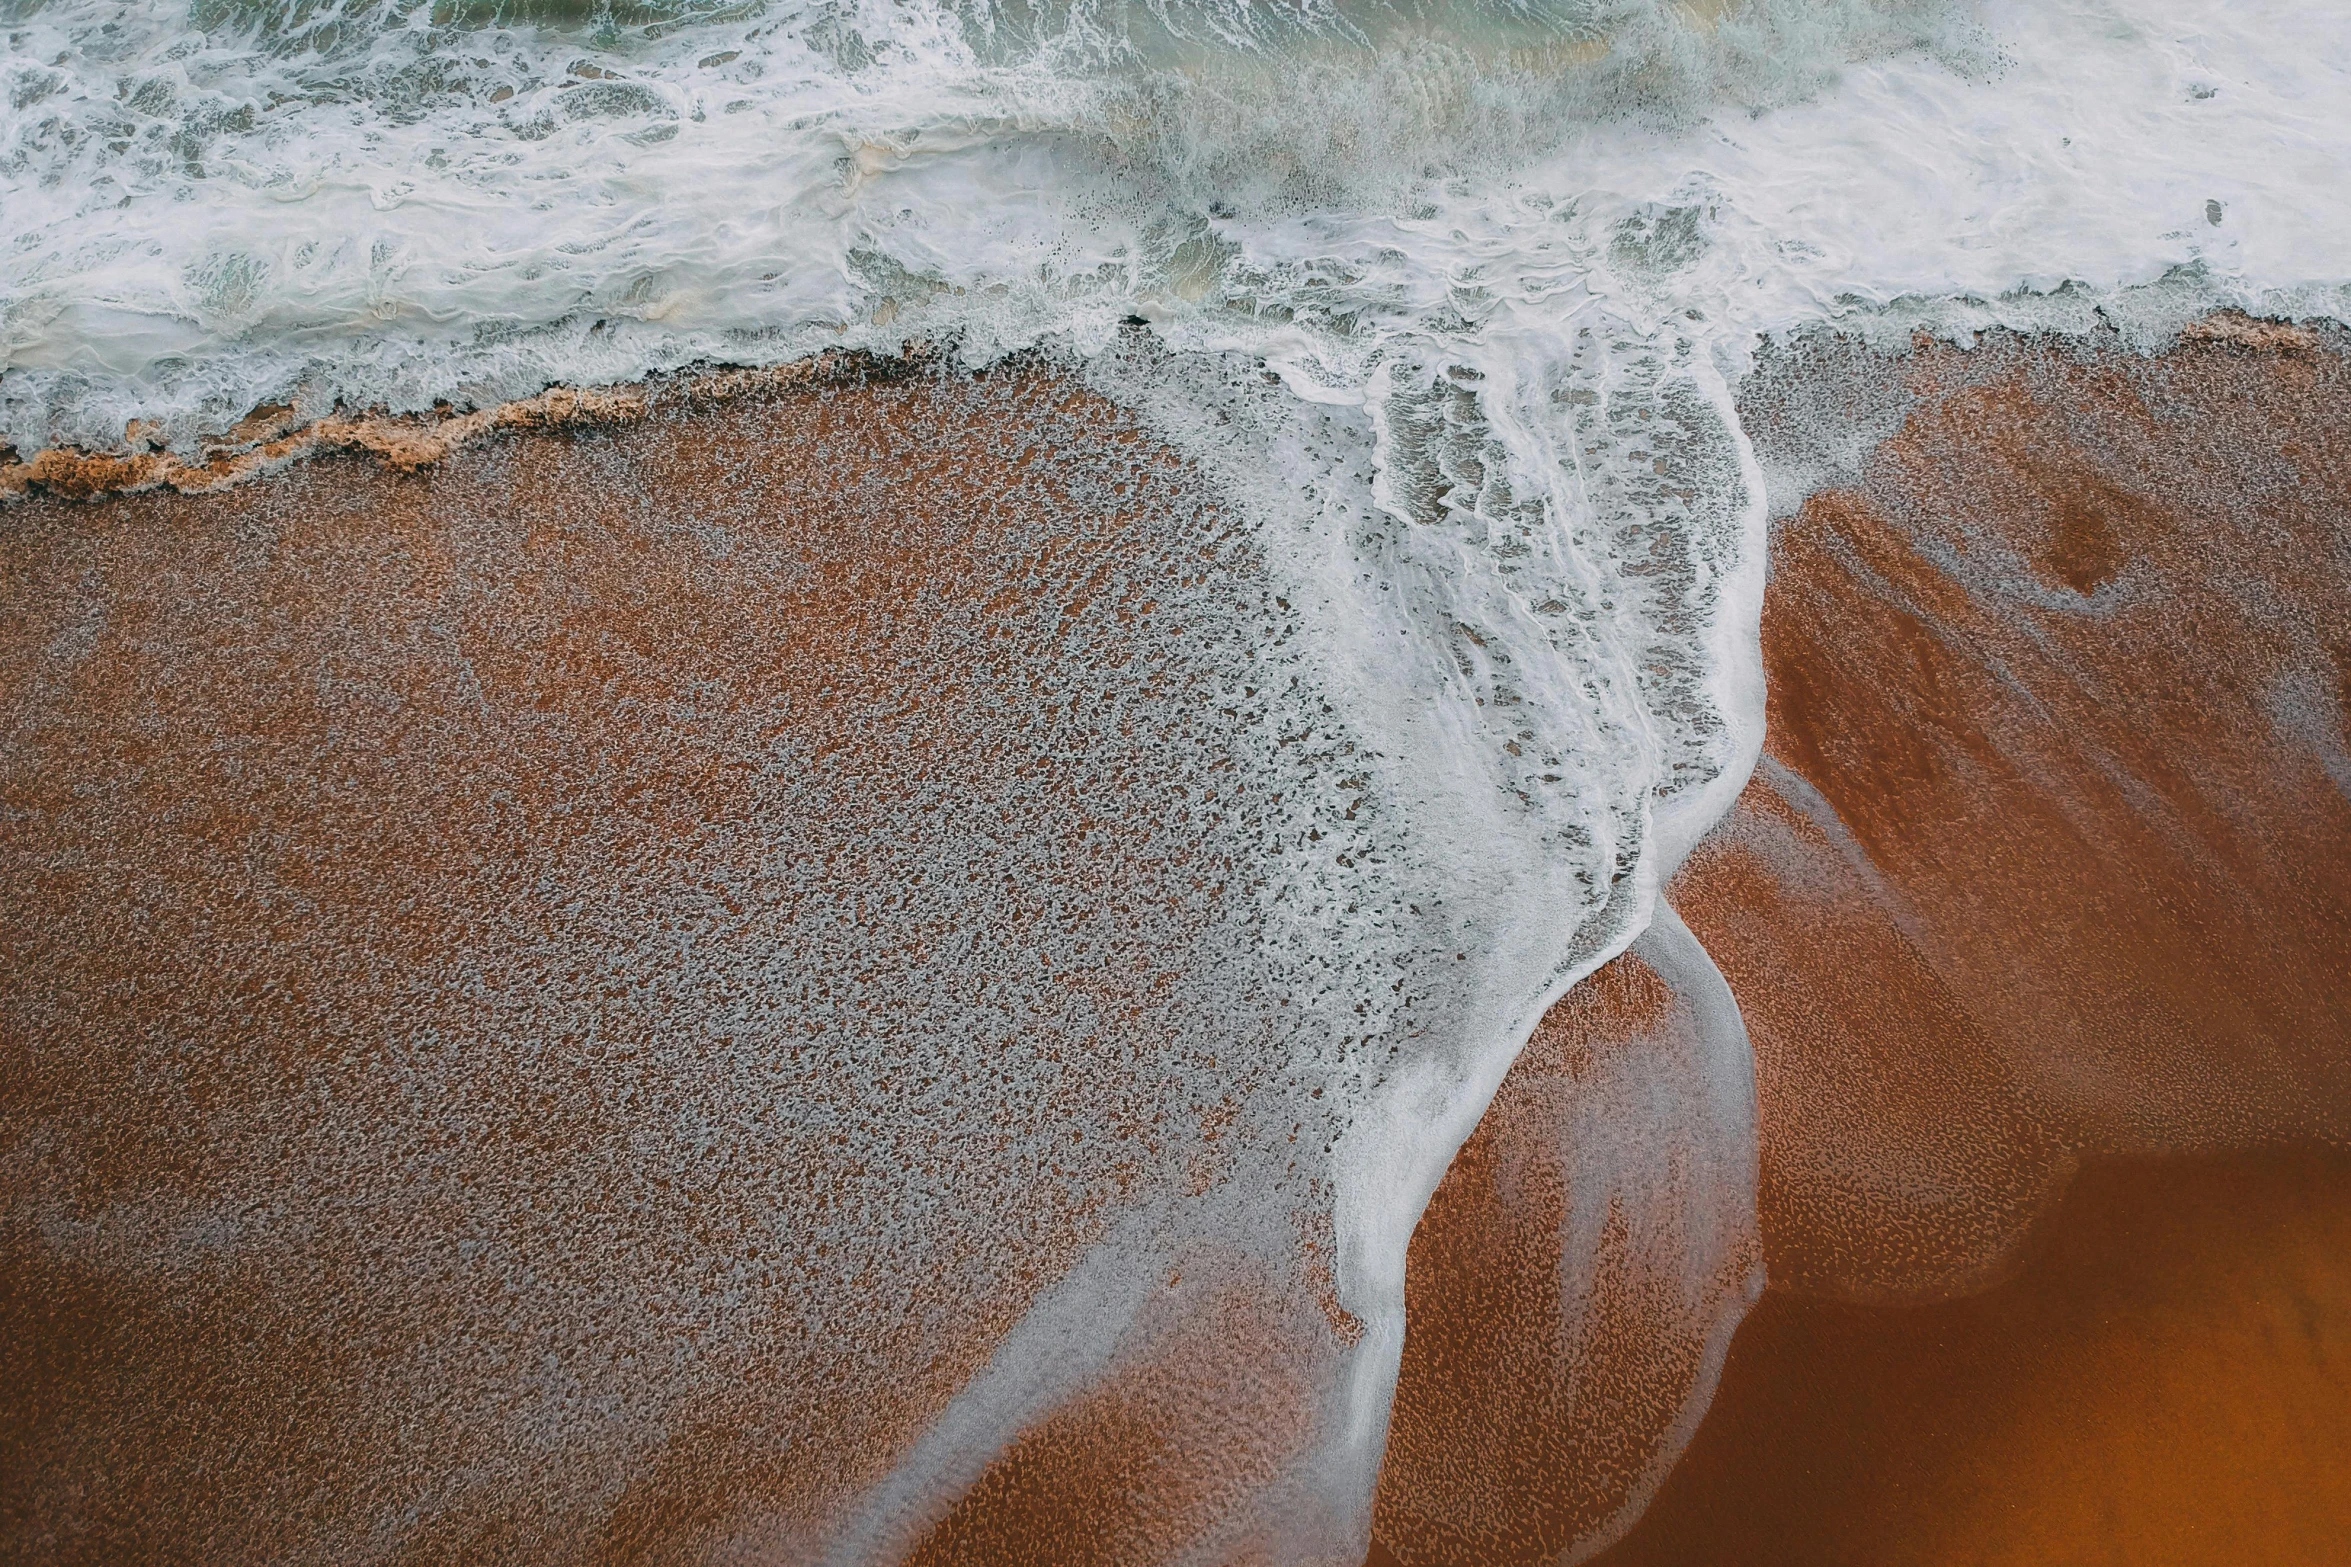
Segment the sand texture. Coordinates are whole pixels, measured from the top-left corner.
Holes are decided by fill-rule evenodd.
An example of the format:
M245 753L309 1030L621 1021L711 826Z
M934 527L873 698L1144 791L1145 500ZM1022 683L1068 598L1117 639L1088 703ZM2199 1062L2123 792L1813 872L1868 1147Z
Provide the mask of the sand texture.
M1734 1344L1720 1399L1655 1510L1607 1562L2329 1561L2351 1526L2339 1461L2351 1423L2351 1275L2340 1240L2351 1206L2340 1160L2290 1152L2351 1142L2351 365L2338 342L2301 329L2220 320L2155 360L2091 347L1996 338L1971 352L1923 344L1858 405L1901 399L1904 416L1851 476L1776 524L1762 634L1771 712L1764 759L1734 810L1684 865L1669 894L1736 994L1754 1048L1761 1128L1759 1208L1771 1292ZM1536 1192L1474 1211L1441 1193L1414 1240L1414 1265L1498 1253L1556 1200ZM1606 1356L1557 1334L1529 1350L1525 1310L1482 1326L1479 1373L1516 1387L1612 1376ZM1499 1478L1528 1450L1485 1445L1487 1409L1406 1377L1396 1429ZM1394 1549L1402 1560L1547 1560L1558 1540L1522 1528L1560 1482L1544 1471L1473 1493L1488 1536L1477 1551ZM1764 446L1800 421L1809 440L1838 397L1834 346L1757 378L1747 411ZM1530 1048L1447 1184L1472 1182L1496 1139L1532 1137L1517 1106L1550 1069ZM2032 1229L2085 1161L2093 1172L2035 1245ZM1406 1362L1457 1349L1456 1310ZM1627 1015L1600 1050L1641 1038L1648 1024ZM1590 1016L1594 999L1573 997L1545 1028Z
M651 1561L805 1555L938 1419L1032 1303L1136 1193L1216 1182L1244 1065L1201 1071L1177 976L1232 869L1232 840L1209 826L1231 710L1190 693L1212 623L1178 614L1186 582L1245 597L1253 568L1196 482L1116 410L1045 375L1014 373L793 389L582 430L513 433L406 478L333 456L219 495L29 502L0 515L4 952L0 1391L7 1554L20 1561ZM1155 1336L1230 1408L1143 1402L1113 1417L1158 1474L1168 1448L1223 1456L1244 1410L1259 1457L1297 1439L1300 1367L1336 1341L1308 1285L1211 1246L1180 1254L1133 1339L1146 1360ZM1196 1529L1229 1494L1168 1483L1104 1559ZM1061 1421L1095 1418L1115 1379Z
M1117 407L1034 365L971 374L867 365L361 434L255 428L188 471L16 467L0 522L0 1183L0 1555L29 1562L498 1562L1292 1563L1361 1323L1338 1299L1328 1183L1243 1108L1281 1098L1265 1058L1202 1045L1263 997L1202 982L1277 819L1235 772L1256 719L1217 661L1289 610L1207 482ZM1753 781L1667 889L1672 910L1544 1019L1428 1205L1404 1271L1408 1326L1371 1525L1374 1563L1633 1562L2319 1562L2351 1529L2351 1270L2351 357L2326 333L2218 319L2162 355L2017 338L1880 360L1816 342L1766 361L1744 408L1769 472L1846 432L1856 457L1774 527L1762 634L1770 729ZM1110 1238L1266 1173L1265 1201L1115 1253L1153 1266L1086 1274ZM1114 1353L1052 1326L1088 1290L1125 1303ZM985 1397L1019 1354L1033 1367L1020 1399Z

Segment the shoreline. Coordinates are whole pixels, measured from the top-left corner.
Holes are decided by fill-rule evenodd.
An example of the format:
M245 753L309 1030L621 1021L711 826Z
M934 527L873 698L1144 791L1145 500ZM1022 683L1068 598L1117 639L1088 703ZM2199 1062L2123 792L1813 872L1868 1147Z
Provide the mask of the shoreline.
M554 386L532 396L465 412L334 414L297 424L292 405L266 405L250 412L224 435L201 438L197 456L145 445L135 424L120 451L53 446L21 461L11 448L0 462L0 506L43 494L88 502L167 489L185 495L210 494L277 473L309 459L345 453L372 457L388 473L415 473L495 434L605 427L635 423L663 409L716 406L753 396L798 388L890 380L948 364L951 358L931 345L911 342L895 357L858 350L831 350L775 366L712 366L646 376L640 380L590 388Z
M278 473L308 459L344 453L371 457L389 473L418 473L479 440L503 433L605 427L636 422L664 408L707 406L798 387L890 379L956 364L953 348L911 340L895 356L862 349L829 351L771 366L710 364L597 386L554 385L528 397L464 411L443 408L421 413L337 412L299 423L290 404L257 406L222 434L199 437L194 456L150 443L135 422L119 448L50 447L23 458L14 447L0 446L0 508L44 494L79 502L168 490L191 495L211 493ZM2313 351L2320 339L2304 320L2255 316L2228 306L2184 324L2172 342L2226 343L2256 351L2292 354ZM2036 332L1991 327L1975 337L2043 339L2053 343L2087 342L2084 336L2054 328ZM1863 341L1829 321L1791 333L1789 340ZM1922 330L1914 334L1911 352L1943 341ZM990 364L1025 362L1037 351L1023 348ZM1900 359L1900 351L1864 350L1873 361ZM2170 344L2144 350L2160 355Z

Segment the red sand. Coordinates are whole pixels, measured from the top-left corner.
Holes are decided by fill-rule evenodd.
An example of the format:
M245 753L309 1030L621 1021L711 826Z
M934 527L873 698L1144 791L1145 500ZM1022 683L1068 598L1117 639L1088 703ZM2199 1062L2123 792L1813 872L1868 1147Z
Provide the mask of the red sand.
M1406 1282L1408 1330L1375 1510L1376 1562L1424 1563L1550 1560L1574 1542L1624 1523L1683 1439L1691 1394L1713 1373L1715 1316L1690 1309L1688 1222L1657 1225L1653 1192L1620 1184L1640 1170L1577 1168L1567 1140L1609 1113L1697 1136L1657 1103L1658 1085L1625 1057L1681 1058L1696 1030L1689 1008L1637 948L1607 965L1549 1012L1431 1200L1413 1237ZM1738 1251L1719 1263L1721 1276L1696 1291L1701 1301L1744 1298L1752 1252ZM1679 1186L1699 1184L1684 1168Z
M1285 1344L1281 1325L1266 1321L1249 1294L1236 1291L1196 1304L1150 1358L1028 1428L904 1559L907 1567L1106 1567L1180 1559L1219 1521L1241 1510L1311 1435L1307 1413L1315 1394ZM1243 1543L1224 1542L1219 1561L1281 1567L1279 1559Z
M1882 883L1841 855L1823 828L1771 788L1769 764L1721 829L1703 845L1672 889L1677 905L1732 984L1754 1045L1763 1130L1759 1194L1768 1275L1775 1286L1863 1297L1939 1292L1991 1282L2030 1220L2073 1166L2073 1155L2008 1058L1906 935L1901 915L1880 902Z
M1983 1278L2074 1151L2170 1151L2351 1135L2351 646L2351 357L2307 343L2264 350L2206 339L2151 361L2009 345L1919 353L1906 367L1921 404L1852 490L1819 495L1776 533L1763 633L1770 707L1766 762L1735 812L1685 869L1672 895L1740 995L1756 1045L1764 1124L1764 1212L1773 1277L1804 1287L1858 1293L1946 1288Z
M1910 373L1930 399L1877 455L1860 490L1816 497L1777 537L1764 629L1772 754L1821 792L1913 920L1913 940L2039 1096L2094 1142L2159 1148L2297 1133L2351 1133L2351 857L2351 778L2329 777L2344 748L2351 648L2351 362L2338 352L2266 353L2207 342L2150 362L1996 350L1971 363L1952 350L1921 356Z
M776 394L586 434L526 433L398 479L335 458L224 496L19 504L0 516L0 889L0 1114L0 1524L34 1556L124 1562L383 1550L413 1560L793 1558L825 1518L895 1462L1128 1187L1169 1161L1214 1164L1219 1110L1144 1067L1186 1037L1155 980L1179 964L1194 894L1226 873L1204 840L1155 837L1191 774L1136 766L1130 718L1061 689L1082 668L1177 698L1198 674L1146 583L1255 590L1211 504L1115 411L1037 377ZM1619 1560L1840 1562L2309 1560L2344 1533L2346 1173L2310 1157L2106 1168L2097 1159L2351 1137L2351 540L2351 375L2307 333L2209 333L2152 362L2031 345L1923 350L1900 368L1920 404L1862 477L1778 529L1766 618L1768 764L1672 890L1743 1003L1757 1057L1769 1298L1742 1335L1693 1455ZM1628 958L1547 1019L1423 1221L1375 1560L1533 1562L1607 1527L1644 1477L1695 1370L1631 1257L1602 1250L1591 1316L1564 1309L1555 1115L1590 1062L1657 1036L1679 1004ZM913 1549L923 1562L1148 1560L1180 1553L1295 1446L1313 1344L1347 1331L1235 1275L1108 1385L1038 1418ZM1002 1096L988 1063L906 1050L850 1104L802 1104L752 1168L697 1163L695 1081L734 1082L746 1027L778 1062L833 1047L838 1025L758 1015L758 961L839 910L838 1013L871 1049L963 933L904 892L938 870L912 779L945 780L1002 824L988 949L1118 1035L1008 1037L999 1048L1065 1074L1052 1094ZM944 1092L975 1106L982 1145L1050 1144L1059 1205L958 1190L958 1147L896 1144L887 1102ZM755 829L795 805L775 769L825 783L814 884L778 878ZM916 1260L766 1239L779 1203L852 1235L922 1234ZM1099 962L1048 973L1057 886L1101 915ZM675 995L683 948L730 955L744 988ZM2093 1163L2038 1253L2016 1261L2031 1219L2080 1158ZM646 497L689 492L719 527L679 530ZM752 1287L779 1304L747 1335L728 1303ZM1214 732L1160 735L1174 757L1214 757ZM1853 1304L1979 1288L1931 1308ZM782 1076L725 1106L786 1103Z
M1227 753L1175 606L1252 591L1252 563L1193 480L1119 412L1043 375L781 392L597 431L513 435L406 478L334 458L216 496L25 502L1 513L0 991L0 1530L26 1560L672 1561L742 1550L787 1558L898 1459L1133 1186L1214 1166L1220 1095L1250 1086L1185 1059L1192 1030L1164 983L1226 876L1200 783ZM940 1033L941 992L1027 996L1001 1039ZM1295 1377L1256 1384L1227 1366L1219 1429L1296 1404ZM1156 1436L1127 1421L1149 1452L1206 1444L1196 1422Z
M2351 1157L2271 1154L2095 1164L2080 1174L2013 1281L1965 1299L1896 1309L1768 1294L1735 1340L1716 1403L1684 1459L1627 1542L1595 1560L1614 1567L2245 1567L2336 1567L2351 1532Z
M1971 353L1925 345L1898 368L1918 403L1851 489L1818 495L1774 533L1763 636L1770 709L1765 761L1728 820L1697 850L1669 893L1738 996L1754 1045L1762 1130L1760 1202L1772 1294L1741 1334L1691 1459L1611 1562L2326 1561L2350 1533L2351 1390L2343 1371L2351 1180L2339 1163L2191 1163L2097 1174L2037 1261L2017 1249L2080 1158L2351 1141L2351 358L2309 333L2222 324L2155 359L1999 339ZM1413 1242L1415 1270L1500 1254L1543 1206L1437 1202ZM1408 1377L1395 1419L1419 1449L1485 1452L1486 1416ZM1533 1469L1518 1488L1477 1495L1494 1540L1577 1480ZM1933 1310L1804 1303L1798 1296L1926 1300L1982 1288L2018 1270L1995 1294ZM1566 1381L1576 1366L1529 1371L1488 1324L1485 1377ZM1510 1080L1462 1158L1473 1177L1488 1139L1519 1135ZM1554 1541L1524 1542L1404 1560L1541 1561ZM1463 1356L1457 1313L1438 1312L1429 1351ZM1579 1434L1548 1432L1525 1452L1573 1452Z

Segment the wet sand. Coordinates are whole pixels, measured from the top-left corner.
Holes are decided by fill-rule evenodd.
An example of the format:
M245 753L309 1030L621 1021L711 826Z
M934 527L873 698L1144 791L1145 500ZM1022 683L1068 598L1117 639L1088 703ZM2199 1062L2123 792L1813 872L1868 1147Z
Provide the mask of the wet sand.
M1595 1560L1611 1567L1940 1567L2067 1563L2090 1567L2332 1567L2351 1534L2351 1209L2351 1159L2341 1154L2263 1154L2100 1162L2078 1176L2011 1281L1963 1300L1889 1308L1770 1293L1736 1338L1716 1402L1683 1460L1630 1538Z
M6 898L0 1149L0 1524L30 1560L175 1561L372 1550L411 1560L793 1559L918 1440L1023 1311L1142 1183L1216 1180L1231 1104L1203 1097L1168 983L1236 865L1205 786L1228 746L1182 623L1263 589L1207 494L1117 410L1029 370L994 379L756 387L709 405L546 410L445 443L404 476L333 454L223 494L25 501L0 513ZM1746 1015L1761 1107L1760 1253L1775 1287L1739 1335L1691 1454L1612 1561L2182 1560L2236 1538L2292 1562L2342 1532L2343 1410L2345 1167L2328 1157L2244 1152L2351 1137L2351 542L2351 404L2340 346L2307 333L2224 325L2155 360L2010 341L1879 364L1906 411L1861 469L1776 526L1764 631L1772 726L1757 779L1670 890ZM1530 1563L1606 1539L1640 1507L1713 1387L1709 1303L1742 1298L1753 1256L1703 1233L1626 1234L1594 1169L1610 1096L1702 1039L1686 996L1636 951L1547 1018L1430 1207L1406 1273L1411 1316L1372 1559ZM1306 1286L1206 1253L1183 1263L1118 1374L1030 1419L942 1515L907 1520L902 1551L923 1562L1155 1561L1195 1547L1306 1440L1302 1403L1352 1323ZM918 1028L927 1004L1004 983L1056 1001L979 1061ZM1701 1137L1609 1166L1695 1193ZM830 984L768 1006L779 949ZM876 1067L827 1101L818 1064L854 1057ZM974 824L990 820L979 862L944 855Z
M1756 777L1668 891L1738 997L1756 1058L1766 1299L1735 1339L1718 1402L1654 1509L1606 1562L2333 1561L2346 1534L2345 1226L2351 1216L2351 1165L2291 1150L2351 1142L2351 363L2339 334L2217 318L2162 355L1995 337L1971 352L1925 343L1896 363L1817 343L1766 368L1742 396L1767 467L1835 448L1841 418L1867 455L1774 529L1763 629L1770 725ZM1480 1498L1490 1545L1446 1552L1382 1533L1373 1561L1542 1561L1552 1542L1494 1545L1558 1478ZM1414 1239L1414 1265L1475 1256L1534 1220L1523 1201L1478 1215L1438 1202ZM1407 1377L1396 1420L1424 1445L1479 1451L1483 1421ZM1497 1334L1485 1357L1554 1386L1612 1364L1554 1340L1550 1368L1530 1374ZM2085 1161L2091 1169L2036 1251L2027 1240ZM1512 1126L1513 1082L1464 1158Z
M1691 1086L1718 1082L1744 1042L1709 1036L1709 1020L1685 988L1696 946L1685 933L1661 925L1574 990L1548 1013L1430 1201L1414 1234L1406 1276L1407 1336L1374 1513L1375 1563L1548 1561L1581 1542L1614 1536L1632 1521L1708 1404L1728 1334L1762 1280L1748 1195L1753 1179L1745 1087L1709 1098Z
M1763 636L1770 709L1765 758L1739 805L1684 869L1671 894L1740 995L1756 1048L1764 1130L1763 1210L1772 1277L1812 1292L1903 1297L1986 1283L2075 1157L2351 1140L2351 539L2351 360L2340 341L2271 327L2193 337L2158 359L1998 340L1974 351L1924 349L1902 364L1908 419L1869 456L1856 483L1816 495L1775 530Z
M1222 604L1254 593L1253 561L1188 472L1117 409L1041 372L770 389L572 430L524 426L411 475L331 456L220 494L28 501L0 513L0 902L0 1181L0 1555L57 1562L796 1559L933 1424L1026 1308L1136 1193L1214 1177L1245 1064L1204 1071L1174 982L1232 869L1213 780L1230 747L1203 655ZM1193 1306L1263 1352L1208 1379L1248 1410L1297 1405L1296 1357L1333 1331L1280 1280L1197 1256L1162 1291L1172 1323ZM1146 1402L1124 1417L1147 1451L1224 1449ZM1160 1496L1157 1539L1212 1505L1215 1488Z
M1854 485L1817 496L1776 531L1764 628L1771 761L1760 781L1838 825L1884 889L1881 905L2010 1065L2023 1089L2083 1144L2130 1151L2351 1133L2351 856L2351 730L2351 357L2313 338L2306 346L2192 340L2155 360L1997 344L1916 354L1905 367L1915 409Z
M1120 1567L1126 1563L1181 1560L1221 1520L1245 1509L1253 1493L1273 1481L1282 1462L1311 1436L1306 1415L1315 1392L1246 1291L1195 1302L1143 1364L1120 1372L1025 1429L903 1558L907 1567ZM1223 1543L1219 1561L1281 1567L1280 1555L1245 1541Z

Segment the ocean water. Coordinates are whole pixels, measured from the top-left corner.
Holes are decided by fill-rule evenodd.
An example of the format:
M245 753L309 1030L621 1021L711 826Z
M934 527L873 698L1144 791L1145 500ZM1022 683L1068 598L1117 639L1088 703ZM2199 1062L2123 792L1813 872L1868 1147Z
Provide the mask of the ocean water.
M1269 720L1231 759L1271 796L1266 841L1298 839L1200 938L1194 1011L1228 1074L1260 1083L1266 1147L1310 1097L1323 1154L1294 1182L1329 1207L1337 1297L1356 1321L1278 1529L1285 1561L1358 1559L1401 1334L1403 1252L1419 1209L1544 1008L1649 927L1662 881L1743 784L1760 744L1759 616L1770 496L1731 399L1760 341L1834 322L1890 341L1999 323L2113 333L2147 347L2212 308L2344 318L2351 296L2351 12L2271 0L1969 5L1851 1L1095 4L198 0L187 6L0 0L0 436L17 449L198 441L261 405L414 411L686 369L927 342L969 367L1035 349L1139 416L1226 497L1291 621L1230 612L1228 674ZM881 1555L1031 1417L1116 1362L1138 1218L1044 1301L906 1464L826 1538L838 1560ZM1734 1009L1712 1006L1698 1084L1622 1096L1627 1147L1702 1146L1682 1182L1636 1181L1687 1247L1679 1331L1717 1347L1754 1286L1720 1281L1754 1245L1752 1096ZM1287 1235L1245 1163L1217 1190L1169 1208L1180 1228Z

